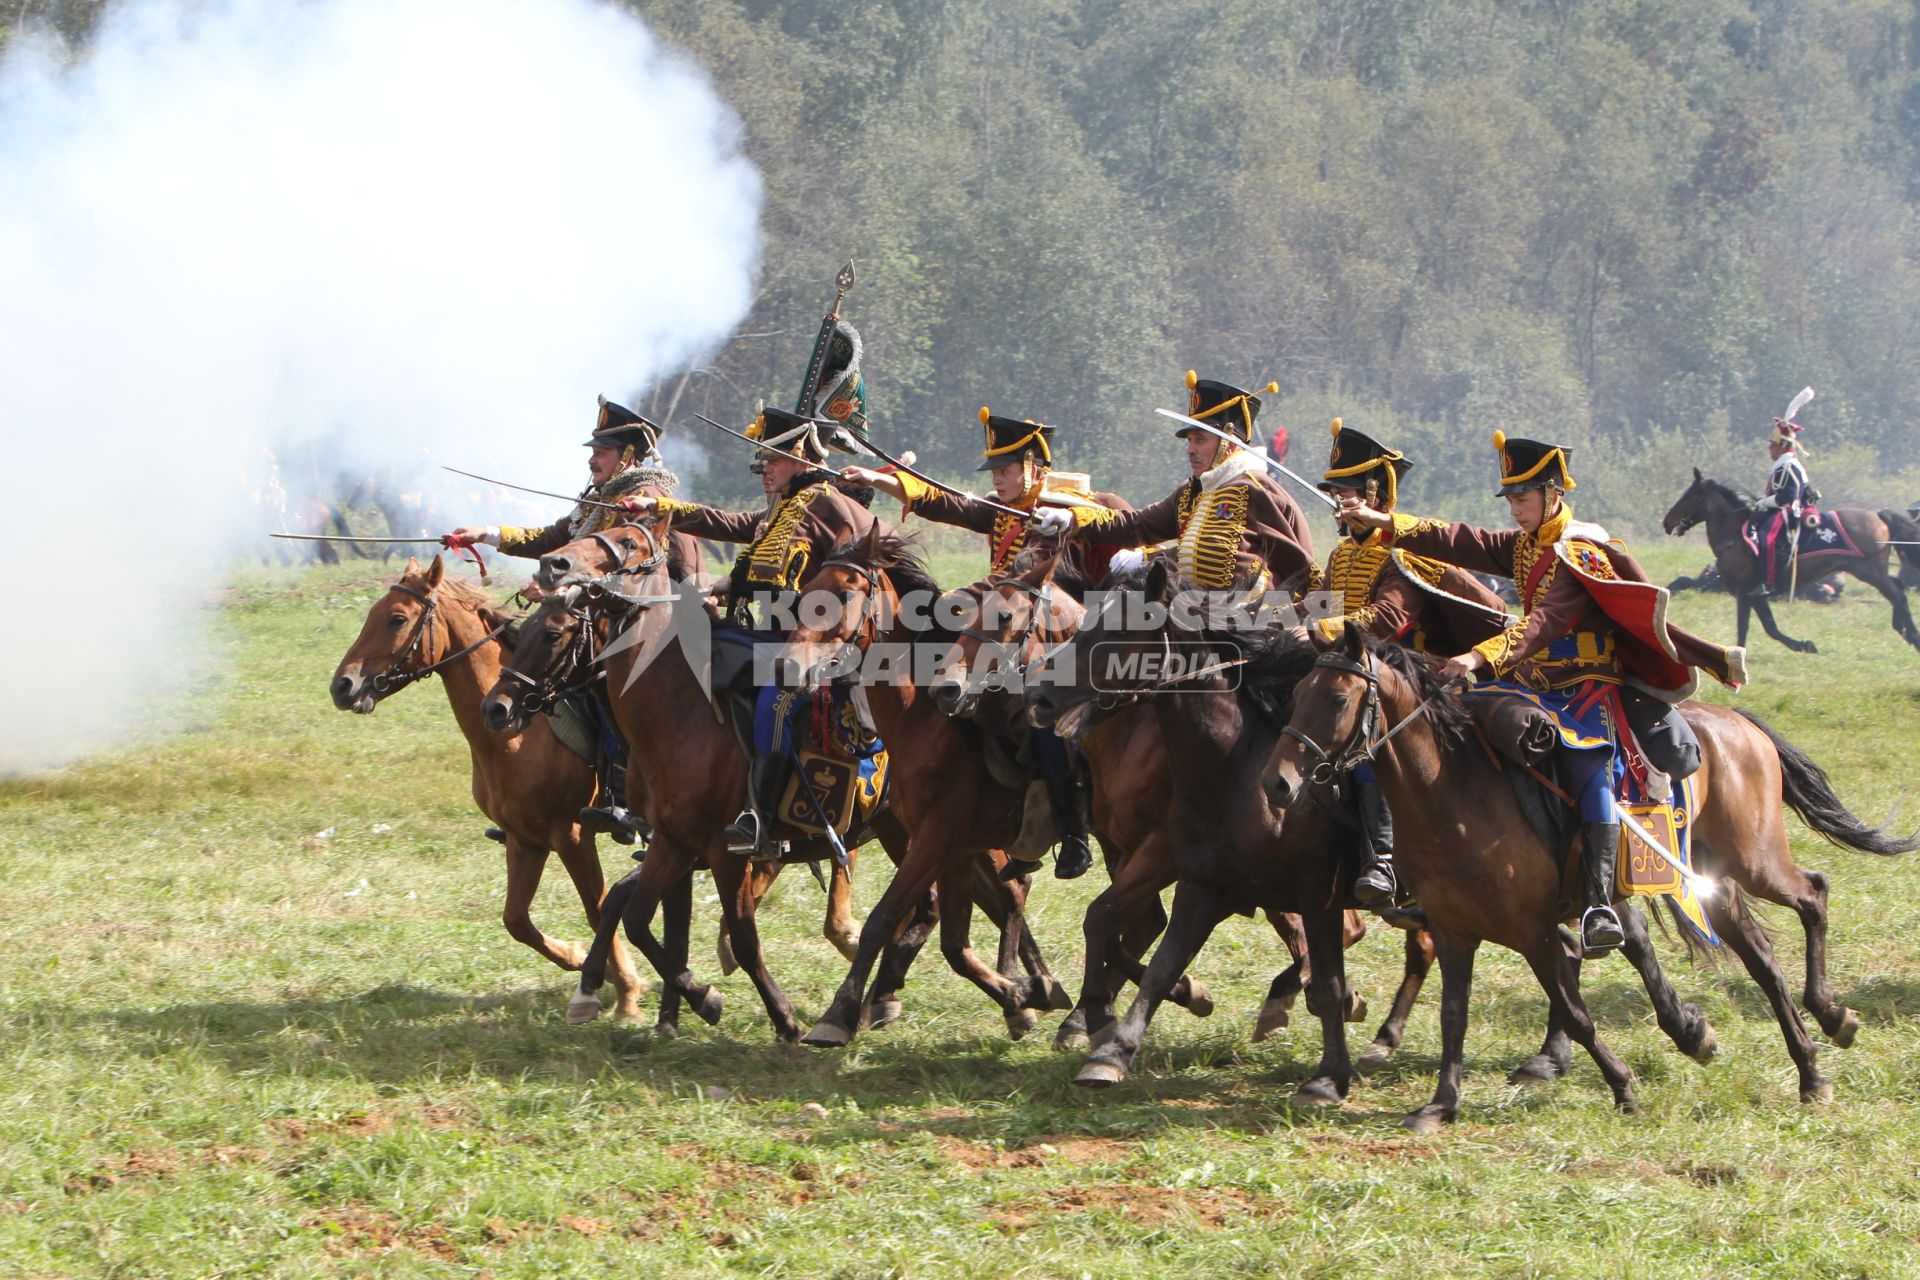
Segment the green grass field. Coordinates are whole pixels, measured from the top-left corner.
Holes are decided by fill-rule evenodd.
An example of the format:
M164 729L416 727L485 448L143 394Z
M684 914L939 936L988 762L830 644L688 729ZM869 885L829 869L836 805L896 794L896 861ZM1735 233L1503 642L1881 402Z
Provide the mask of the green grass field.
M1920 1274L1920 864L1831 849L1792 822L1796 856L1832 876L1834 984L1865 1021L1855 1048L1824 1052L1837 1102L1803 1108L1776 1026L1738 965L1694 967L1663 943L1671 975L1718 1028L1721 1057L1702 1068L1670 1050L1623 961L1591 966L1586 991L1604 1032L1640 1075L1641 1115L1619 1117L1589 1060L1545 1092L1509 1088L1504 1073L1538 1044L1545 1003L1513 956L1485 951L1478 969L1462 1122L1438 1139L1406 1136L1396 1122L1429 1094L1437 1055L1437 974L1396 1062L1360 1084L1340 1112L1296 1116L1285 1101L1318 1054L1311 1020L1258 1047L1248 1042L1253 1012L1283 955L1264 924L1232 920L1196 964L1220 1002L1210 1021L1166 1008L1128 1085L1092 1096L1068 1083L1080 1060L1049 1050L1053 1024L1010 1044L997 1011L928 951L912 976L905 1020L832 1055L775 1044L743 974L724 979L726 1018L665 1043L636 1028L563 1022L570 979L507 938L499 923L502 863L468 797L466 752L437 685L409 689L368 720L332 711L324 686L376 591L366 571L244 572L206 615L222 675L145 726L142 743L44 778L0 786L0 1276L631 1275L1158 1277L1281 1275L1898 1277ZM1821 760L1854 810L1877 821L1913 787L1920 658L1893 637L1880 598L1852 585L1840 606L1787 608L1784 624L1819 641L1817 658L1755 643L1752 686L1739 697ZM845 965L818 935L821 893L794 871L765 910L772 966L805 1018L819 1012ZM1036 882L1032 927L1064 979L1078 983L1079 913L1103 879ZM1379 928L1351 954L1353 980L1382 1014L1399 966L1398 934ZM585 930L557 867L535 909L547 931L580 938ZM1681 624L1731 640L1732 602L1693 594L1675 601ZM1645 549L1661 577L1706 559L1699 540ZM695 971L714 980L712 905L697 906ZM1770 911L1791 980L1801 972L1798 922ZM964 581L975 557L946 553L943 578ZM877 864L855 886L859 905L878 895Z

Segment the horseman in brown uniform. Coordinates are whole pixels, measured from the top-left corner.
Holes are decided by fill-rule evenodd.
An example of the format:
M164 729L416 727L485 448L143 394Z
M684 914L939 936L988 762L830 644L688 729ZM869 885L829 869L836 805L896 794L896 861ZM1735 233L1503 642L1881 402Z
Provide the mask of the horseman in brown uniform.
M1189 416L1216 427L1231 440L1186 425L1174 433L1184 439L1191 477L1169 496L1145 508L1120 512L1097 506L1044 509L1036 528L1049 537L1074 529L1100 543L1123 547L1172 543L1180 578L1215 592L1251 584L1254 591L1306 581L1314 569L1310 534L1298 504L1272 479L1254 444L1254 425L1262 402L1255 394L1222 382L1203 379L1188 371ZM1277 384L1269 383L1264 392L1278 391Z
M978 415L985 433L984 457L977 470L990 473L995 503L929 483L907 472L882 472L858 466L845 467L839 474L844 481L873 487L900 500L903 514L968 529L986 536L990 578L1009 575L1017 558L1031 547L1046 551L1061 547L1064 577L1076 593L1105 575L1112 547L1085 544L1060 533L1037 535L1035 513L1053 506L1097 505L1123 511L1128 505L1116 494L1089 492L1085 477L1054 472L1052 439L1057 429L1050 424L996 415L983 406ZM1057 878L1072 880L1092 866L1085 763L1051 729L1030 729L1035 761L1043 780L1062 836L1054 870ZM1030 873L1039 863L1010 858L1006 873L1010 878Z
M1692 693L1699 668L1733 688L1745 681L1745 651L1713 644L1667 624L1665 591L1649 582L1638 564L1598 526L1576 522L1563 494L1575 487L1565 447L1494 433L1503 495L1518 528L1502 531L1384 512L1354 496L1342 500L1341 516L1350 526L1380 531L1385 544L1473 570L1511 579L1519 586L1524 618L1498 635L1447 661L1439 670L1447 678L1467 679L1484 670L1494 678L1469 690L1481 696L1523 700L1550 717L1555 730L1561 782L1577 806L1582 825L1582 942L1589 957L1614 950L1625 937L1611 905L1620 837L1616 792L1631 767L1658 793L1655 772L1674 783L1698 768L1701 746L1674 706Z
M586 443L591 483L581 491L576 508L546 527L462 526L442 536L442 544L453 550L478 544L496 547L507 555L535 560L575 539L602 532L624 522L624 514L608 505L647 488L669 493L679 482L657 455L662 427L601 395L594 430ZM631 845L642 826L625 807L624 763L626 750L599 696L567 700L592 725L599 745L597 760L600 777L599 803L581 811L581 825ZM540 599L540 588L530 582L522 591L529 599Z
M779 640L799 584L841 543L864 539L877 522L869 510L835 486L818 420L768 406L745 434L763 445L755 461L769 505L765 510L734 512L671 497L639 496L620 500L624 510L669 516L676 531L715 541L747 544L736 560L721 601L723 620L714 630L714 686L728 688L735 724L751 761L748 805L727 831L730 846L763 858L780 858L782 850L772 834L772 817L792 775L791 725L775 711L776 686L752 684L754 644Z
M1509 619L1499 598L1466 571L1392 547L1383 533L1342 519L1340 537L1329 557L1319 587L1331 593L1339 614L1319 618L1311 625L1315 641L1327 645L1340 638L1349 622L1375 639L1393 641L1423 652L1449 657L1502 632ZM1397 507L1398 485L1414 464L1401 453L1336 420L1331 423L1333 446L1320 488L1344 506L1356 503L1389 514ZM1361 905L1379 908L1390 904L1398 891L1392 863L1393 823L1371 762L1361 762L1345 778L1359 817L1361 858L1353 892Z

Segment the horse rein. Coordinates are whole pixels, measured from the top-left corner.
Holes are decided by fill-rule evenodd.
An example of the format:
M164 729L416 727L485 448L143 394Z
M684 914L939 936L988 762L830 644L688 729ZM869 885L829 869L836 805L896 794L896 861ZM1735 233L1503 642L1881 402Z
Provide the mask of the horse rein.
M388 663L387 668L368 680L378 697L384 697L429 677L494 640L513 624L511 619L504 621L475 642L424 666L400 668L400 664L410 662L422 648L439 606L435 593L422 592L403 583L393 583L389 589L419 600L423 607L405 648Z
M977 626L964 627L956 634L973 640L1003 658L1010 654L1024 652L1036 643L1045 644L1044 637L1038 634L1041 607L1054 605L1053 584L1049 582L1035 586L1016 576L988 578L985 585L991 591L1012 587L1031 599L1027 619L1017 631L1003 640L987 634ZM1048 654L1036 653L1024 660L1000 667L983 676L975 673L970 677L969 692L988 692L1007 688L1007 675L1017 676L1022 682L1035 662L1045 658ZM984 607L986 593L982 592L979 604ZM977 678L980 682L976 688L973 683Z
M648 554L638 562L627 565L625 552L603 531L589 536L606 552L614 567L601 574L574 583L573 599L562 603L558 587L550 597L552 607L564 612L575 624L572 637L559 661L550 661L548 670L537 677L508 666L501 671L500 681L520 684L527 690L520 703L529 714L545 710L582 691L604 674L594 669L600 658L592 646L601 617L646 608L650 605L607 586L610 581L653 572L666 562L667 556L648 527L637 523L619 527L637 529L646 539ZM575 681L568 678L581 669L590 673Z

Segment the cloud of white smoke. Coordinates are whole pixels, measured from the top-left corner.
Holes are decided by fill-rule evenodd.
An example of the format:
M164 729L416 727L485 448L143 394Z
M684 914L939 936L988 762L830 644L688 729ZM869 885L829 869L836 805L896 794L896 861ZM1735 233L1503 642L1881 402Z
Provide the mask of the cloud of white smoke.
M661 46L632 14L586 0L134 0L109 11L81 56L23 37L0 63L0 503L14 531L0 548L6 583L43 599L50 583L73 609L97 582L102 600L54 631L18 624L0 630L0 775L61 763L111 742L155 685L191 674L191 621L225 554L279 520L266 450L302 441L300 470L418 468L423 456L571 492L578 488L597 391L618 400L712 347L746 313L758 250L759 176L738 152L737 124L700 70ZM458 521L500 521L502 511L451 510Z

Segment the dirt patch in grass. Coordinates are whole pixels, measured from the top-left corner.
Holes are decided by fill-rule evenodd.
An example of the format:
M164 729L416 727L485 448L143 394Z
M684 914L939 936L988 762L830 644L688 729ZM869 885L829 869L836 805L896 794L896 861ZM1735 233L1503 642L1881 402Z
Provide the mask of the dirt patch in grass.
M934 1145L945 1157L970 1170L993 1168L1035 1168L1057 1161L1075 1165L1120 1164L1131 1162L1138 1154L1138 1144L1116 1139L1063 1134L1034 1138L1013 1149L1004 1149L948 1135L938 1135L933 1138Z
M456 1261L462 1254L444 1227L434 1223L406 1223L389 1211L351 1206L323 1211L308 1219L305 1226L328 1237L327 1251L336 1255L380 1254L404 1251L430 1256L446 1262Z
M1275 1219L1291 1212L1283 1201L1228 1187L1174 1188L1137 1185L1083 1187L1053 1195L1015 1201L1003 1207L991 1220L1004 1234L1014 1234L1066 1216L1092 1212L1111 1214L1150 1229L1190 1220L1215 1230L1243 1218Z

